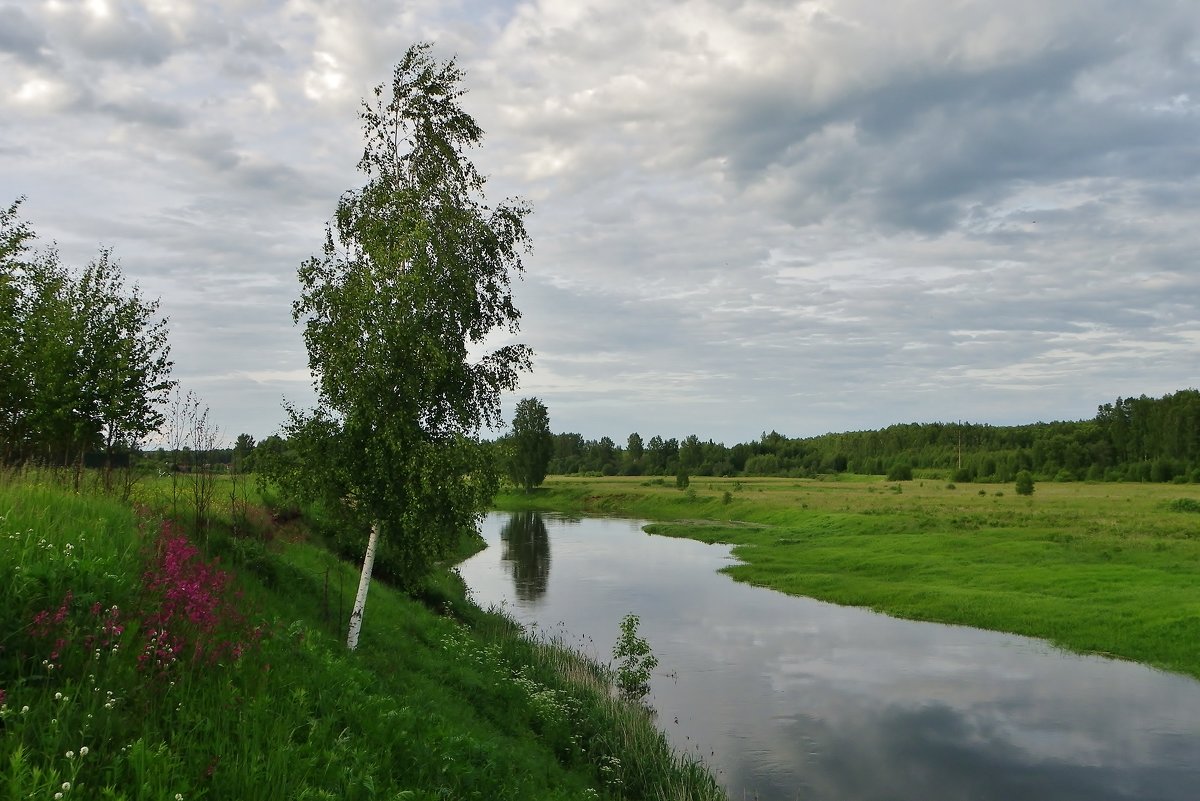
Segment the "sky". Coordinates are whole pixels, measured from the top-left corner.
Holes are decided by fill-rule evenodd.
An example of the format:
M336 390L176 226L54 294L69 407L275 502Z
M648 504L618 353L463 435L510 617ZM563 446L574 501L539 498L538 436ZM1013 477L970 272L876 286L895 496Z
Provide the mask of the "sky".
M504 402L507 418L521 397L536 396L548 406L552 429L623 441L630 432L743 443L771 429L795 437L905 423L965 420L996 425L1088 418L1118 396L1161 394L1196 386L1200 355L1200 19L1194 2L827 0L821 2L600 0L517 2L340 0L0 0L0 203L26 196L21 215L77 267L111 246L126 276L169 317L175 379L199 397L227 438L277 432L285 400L302 408L315 402L301 331L290 319L300 263L318 252L340 193L362 185L360 104L416 41L431 41L438 59L455 58L466 73L463 104L486 132L472 159L486 176L489 200L519 197L530 203L532 248L514 292L535 367Z

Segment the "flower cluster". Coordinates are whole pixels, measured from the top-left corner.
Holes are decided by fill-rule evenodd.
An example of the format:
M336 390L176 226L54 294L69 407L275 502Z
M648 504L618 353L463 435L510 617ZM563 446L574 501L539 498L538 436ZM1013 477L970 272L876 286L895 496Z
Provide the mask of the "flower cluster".
M236 605L240 599L232 590L232 576L204 557L179 529L166 521L159 527L152 547L148 549L141 602L128 619L139 634L137 668L145 673L163 674L184 659L196 665L211 665L226 659L238 659L261 640L262 628L250 626ZM63 657L74 651L97 661L106 653L117 654L128 625L125 613L119 606L93 602L85 615L78 609L73 591L68 590L58 605L34 613L27 631L33 638L51 642L48 652L43 652L42 666L51 673L62 668Z
M184 656L196 664L214 664L226 658L239 659L262 638L262 628L250 626L237 607L240 595L231 592L232 576L204 558L197 547L171 522L165 520L160 526L149 566L143 578L149 612L142 619L146 640L139 658L139 666L157 671L168 669Z

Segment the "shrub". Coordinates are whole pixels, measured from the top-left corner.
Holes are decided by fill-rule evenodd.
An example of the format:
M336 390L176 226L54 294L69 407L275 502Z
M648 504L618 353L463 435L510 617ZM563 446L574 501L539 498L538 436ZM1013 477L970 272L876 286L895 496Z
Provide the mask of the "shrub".
M909 481L913 479L913 470L911 464L901 461L897 461L892 465L887 474L886 479L889 481Z
M658 660L652 652L649 643L637 634L637 630L640 620L637 615L627 614L620 624L621 633L613 649L613 659L619 661L616 670L616 682L622 696L631 701L641 701L649 691L649 681L653 670L658 664Z
M1015 490L1017 494L1028 496L1032 495L1034 491L1034 483L1032 475L1028 470L1023 470L1018 472L1015 481Z

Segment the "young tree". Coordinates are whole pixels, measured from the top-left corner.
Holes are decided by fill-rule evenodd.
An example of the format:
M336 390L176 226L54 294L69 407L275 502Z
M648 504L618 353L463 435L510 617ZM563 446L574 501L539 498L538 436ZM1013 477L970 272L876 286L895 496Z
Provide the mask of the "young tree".
M20 395L21 403L16 416L16 436L21 459L37 458L48 463L64 464L72 459L80 433L86 426L74 401L78 390L76 341L79 333L70 303L71 278L67 270L59 263L57 253L51 251L39 255L24 265L23 296L19 321L20 331L16 366L23 385Z
M1034 492L1034 482L1032 474L1027 470L1020 470L1015 477L1015 492L1020 495L1031 496Z
M468 353L498 327L516 331L519 314L511 298L510 273L520 273L528 240L523 221L529 209L517 200L488 207L483 196L484 180L464 153L481 142L482 131L460 105L462 73L453 60L441 63L432 59L429 43L412 46L395 69L389 92L381 84L361 111L366 142L358 167L366 176L365 186L341 196L322 252L300 267L301 298L293 305L294 320L301 321L320 404L312 414L289 410L288 434L302 458L297 482L339 504L347 516L370 530L360 585L349 625L348 648L357 646L374 557L381 536L387 539L404 578L416 578L453 546L461 534L472 529L497 488L495 470L477 438L480 427L500 424L499 393L515 388L518 370L530 367L530 351L522 345L505 345L473 361Z
M250 458L254 451L255 447L255 442L254 437L246 433L238 434L233 450L232 459L235 471L240 472L244 472L250 470Z
M527 493L544 481L549 463L553 454L554 444L549 424L548 409L535 397L523 399L518 403L514 417L509 460L509 474L513 481L524 489Z
M18 208L23 199L19 199L6 208L0 209L0 440L3 444L0 459L6 462L15 456L14 452L19 446L18 426L26 406L26 391L28 384L21 360L21 321L24 295L21 285L28 246L27 242L34 236L28 224L18 219Z
M623 472L627 475L637 475L641 473L642 469L642 459L644 451L644 446L642 438L637 432L632 432L627 439L627 445L624 454L624 463Z
M154 319L160 303L143 299L137 287L127 291L119 266L104 249L72 284L69 294L76 324L77 393L76 405L83 412L89 431L94 431L109 467L115 448L137 448L147 435L161 427L165 419L160 409L176 382L169 378L172 363L169 357L168 331L166 319Z
M53 248L28 256L28 242L34 235L26 224L16 219L19 202L0 212L0 430L8 460L38 458L53 462L82 464L84 452L101 448L110 457L119 448L134 448L163 422L159 407L174 382L168 379L170 368L166 321L154 319L159 302L143 300L136 287L127 291L119 266L106 249L80 273L66 269Z

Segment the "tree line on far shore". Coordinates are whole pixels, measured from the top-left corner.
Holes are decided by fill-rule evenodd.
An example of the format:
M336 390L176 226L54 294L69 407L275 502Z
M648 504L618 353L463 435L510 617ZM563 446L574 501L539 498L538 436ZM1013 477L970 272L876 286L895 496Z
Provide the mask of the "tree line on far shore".
M882 429L791 438L772 430L754 441L729 446L691 434L682 440L655 435L646 440L637 432L629 434L623 447L607 436L591 441L576 433L552 434L552 451L546 467L548 474L752 476L810 477L844 473L901 477L915 469L937 471L956 481L1012 482L1023 469L1045 480L1200 482L1200 390L1186 389L1157 398L1143 396L1102 404L1092 420L1002 426L968 423L912 423L892 425Z
M747 476L808 477L845 473L884 476L898 481L913 477L913 471L934 471L954 481L1009 483L1025 470L1042 480L1073 481L1200 482L1200 391L1189 389L1156 398L1142 396L1103 404L1093 420L1005 426L967 423L907 423L876 430L828 434L805 438L790 438L773 431L755 441L728 446L691 435L682 440L652 436L647 442L636 432L628 436L623 447L607 437L589 441L577 433L551 433L549 409L536 396L519 401L509 432L490 443L497 467L514 485L527 491L543 482L546 475ZM264 464L288 458L290 442L276 434L257 443L244 433L233 448L214 450L205 461L251 472ZM169 461L169 452L147 455Z

